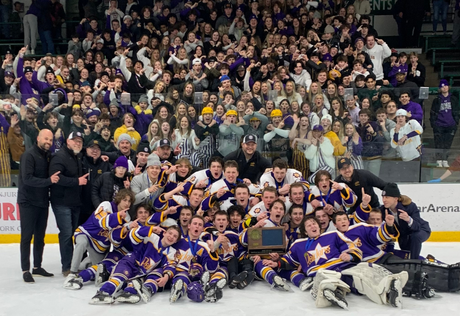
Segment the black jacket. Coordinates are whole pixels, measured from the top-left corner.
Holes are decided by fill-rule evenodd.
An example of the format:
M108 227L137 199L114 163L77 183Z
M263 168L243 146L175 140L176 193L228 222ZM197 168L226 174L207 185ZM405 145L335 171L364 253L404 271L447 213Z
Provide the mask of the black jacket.
M252 158L247 161L242 149L239 149L230 153L224 157L224 161L235 160L238 164L239 178L242 179L246 178L250 180L254 184L258 182L261 176L267 168L272 168L271 163L265 158L257 151L253 154Z
M106 201L112 202L114 196L119 190L124 188L124 181L128 178L129 174L127 172L123 178L116 177L113 171L109 171L111 172L106 172L99 176L93 185L91 189L91 200L96 208L100 203Z
M341 175L336 178L335 182L345 183L349 188L353 190L357 197L357 200L354 206L350 208L349 212L351 213L361 204L362 200L362 188L364 188L366 194L371 195L371 200L370 205L372 208L381 206L380 205L378 198L374 191L374 187L378 188L382 191L387 183L367 170L359 169L354 169L351 181L346 181Z
M441 99L438 94L438 96L433 100L432 106L430 112L430 122L432 127L436 127L436 122L440 111L441 103ZM458 125L460 117L460 105L459 100L456 96L451 94L450 97L452 116L457 125Z
M40 149L36 144L22 154L20 161L20 168L18 190L18 198L17 200L19 204L26 203L39 207L48 208L49 204L49 188L52 184L49 175L49 169L50 153Z
M93 205L92 200L91 191L93 185L100 176L105 173L110 171L112 168L110 162L104 162L100 157L95 161L91 158L85 155L82 160L83 170L84 174L89 173L87 185L83 187L82 193L83 201L83 207L82 211L84 211L88 214L92 213L98 205Z
M49 176L59 171L60 171L59 177L60 179L58 183L51 186L51 204L60 205L71 207L80 207L82 203L81 196L82 186L79 185L79 177L83 176L83 171L81 158L82 154L75 155L67 146L65 146L53 156L50 163L49 172Z

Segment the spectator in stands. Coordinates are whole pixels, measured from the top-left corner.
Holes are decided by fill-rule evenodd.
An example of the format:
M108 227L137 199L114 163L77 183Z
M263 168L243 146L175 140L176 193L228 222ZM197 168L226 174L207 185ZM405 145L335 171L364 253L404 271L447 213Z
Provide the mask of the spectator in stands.
M420 34L422 28L423 20L426 15L430 15L431 9L429 0L407 0L403 1L401 10L402 16L400 15L406 24L405 29L405 47L418 47L418 43Z
M359 112L360 124L356 129L361 138L363 142L363 149L362 154L364 169L365 169L373 173L374 175L379 176L380 172L381 161L381 157L383 150L383 143L384 139L379 125L375 121L370 121L371 113L368 109L364 109Z
M436 35L437 31L437 28L439 20L441 20L443 32L445 36L447 29L447 14L450 2L450 0L432 0L433 12L433 35Z
M434 137L434 143L436 150L437 167L442 167L449 168L448 159L448 153L451 147L455 134L457 130L460 117L460 106L458 97L451 94L448 80L442 79L439 85L439 94L433 101L430 112L430 122L433 129Z
M408 69L407 80L416 83L418 87L424 86L425 82L426 73L426 69L424 65L421 63L419 61L417 53L413 52L411 52L409 56L410 60L410 62L408 66ZM444 0L437 0L438 2L441 1L446 1Z
M371 13L371 9L370 4L368 0L357 0L352 4L354 5L356 14L361 15L367 15Z
M319 170L326 170L331 174L335 174L334 169L335 165L334 152L334 147L331 142L328 138L324 137L324 128L320 125L315 125L312 130L312 135L311 144L305 151L305 156L309 163L311 173L312 173L308 179L309 183L314 183L314 181L316 174Z
M374 35L368 35L366 38L366 45L363 51L369 54L370 57L374 66L373 71L375 77L378 82L382 80L384 75L383 72L383 63L384 59L385 59L391 55L391 51L387 44L381 39L376 39Z
M45 56L48 53L55 54L53 39L52 41L52 33L53 27L52 20L50 12L51 12L51 0L36 0L36 4L39 9L39 13L37 23L38 21L38 32L40 37L42 48L42 52Z
M67 276L70 271L70 266L73 250L73 243L72 239L74 231L78 226L79 215L82 204L81 197L81 187L87 184L87 179L89 173L83 174L81 158L81 151L83 147L83 135L79 132L71 132L67 139L67 143L51 160L48 174L53 175L57 173L59 177L59 181L51 186L51 191L50 198L53 210L59 230L59 240L62 270L63 275Z
M260 178L260 176L264 173L266 169L271 168L271 163L265 158L261 154L257 149L257 136L250 134L245 135L241 144L241 149L237 149L237 150L230 153L224 157L224 161L233 160L238 163L238 168L239 172L243 178L249 179L253 183L257 183Z
M402 251L403 250L410 251L410 259L418 259L422 248L422 243L424 242L430 237L431 231L429 224L420 217L420 211L414 202L407 196L401 195L397 184L393 183L387 183L383 189L382 194L383 205L380 208L382 213L382 217L391 213L395 218L395 224L400 234L398 238L398 243Z
M15 112L14 114L10 116L11 120L11 124L7 136L8 143L11 155L11 169L15 170L19 170L20 159L25 151L24 137L22 135L18 116Z
M53 137L51 131L45 129L40 132L37 138L37 143L23 154L21 158L18 194L18 202L21 214L20 220L21 226L21 243L20 247L21 257L21 266L23 273L23 278L26 283L34 283L33 275L49 277L54 276L41 267L43 256L45 232L46 231L49 208L49 189L51 185L59 182L59 171L49 176L49 161L50 155L49 150L51 146ZM31 275L30 270L30 245L33 236L34 242L34 267Z
M345 126L345 134L343 144L347 149L345 153L345 157L349 158L351 160L352 164L355 169L363 169L363 163L361 155L362 154L363 146L362 140L357 131L355 126L351 123L347 123Z
M401 106L402 109L406 110L409 118L417 120L421 126L423 123L423 110L420 104L411 101L410 92L406 91L402 91L400 96L399 99Z
M399 109L396 113L396 124L395 128L390 131L391 142L391 146L396 149L399 153L403 161L412 161L420 158L421 152L421 134L423 133L423 129L421 125L414 119L407 120L408 112L403 109Z

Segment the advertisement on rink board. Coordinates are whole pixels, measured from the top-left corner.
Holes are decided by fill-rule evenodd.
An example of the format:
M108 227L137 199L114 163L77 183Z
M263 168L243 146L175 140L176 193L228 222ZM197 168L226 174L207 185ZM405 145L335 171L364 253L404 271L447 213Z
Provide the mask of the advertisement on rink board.
M401 194L409 196L418 207L420 211L421 217L429 222L433 233L430 239L432 241L460 241L460 199L455 195L459 190L459 184L399 184ZM20 242L20 212L17 202L17 188L0 188L0 243ZM49 242L57 241L56 235L58 231L54 215L50 207L48 222L47 233ZM379 197L382 192L376 188L376 193Z
M14 235L20 236L21 231L20 228L20 212L19 207L17 203L17 188L0 188L0 243L15 242L16 239ZM47 234L58 234L58 230L55 219L54 215L50 206L49 218L48 216ZM19 236L16 241L19 242ZM11 235L9 236L3 236L5 235Z

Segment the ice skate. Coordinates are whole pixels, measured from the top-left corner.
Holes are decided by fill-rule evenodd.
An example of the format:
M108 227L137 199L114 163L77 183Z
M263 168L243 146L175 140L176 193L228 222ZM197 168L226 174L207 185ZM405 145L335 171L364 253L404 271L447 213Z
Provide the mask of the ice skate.
M290 286L288 285L284 279L277 275L273 278L273 281L272 288L278 289L286 291L288 291L290 290Z
M105 282L109 279L110 275L105 265L106 264L101 263L97 265L97 268L95 278L95 286L98 287L99 287Z
M98 290L96 294L89 302L89 304L94 305L112 304L114 301L113 297L109 294L105 292L99 291Z
M171 290L170 299L170 303L173 303L177 301L184 293L184 285L183 281L179 279L172 287Z
M82 288L83 286L83 279L79 276L75 274L71 273L65 278L64 285L63 285L65 289L74 290L78 290Z

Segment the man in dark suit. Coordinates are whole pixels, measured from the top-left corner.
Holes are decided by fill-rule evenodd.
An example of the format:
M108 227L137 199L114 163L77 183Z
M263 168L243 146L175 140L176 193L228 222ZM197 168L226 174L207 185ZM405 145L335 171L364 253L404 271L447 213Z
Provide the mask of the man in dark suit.
M415 203L413 203L409 197L400 194L397 184L393 183L389 183L383 188L382 195L383 204L380 209L384 218L387 212L395 217L395 225L400 234L398 242L401 249L410 251L410 259L418 259L422 248L422 243L428 239L431 233L429 223L421 218L419 210Z

